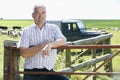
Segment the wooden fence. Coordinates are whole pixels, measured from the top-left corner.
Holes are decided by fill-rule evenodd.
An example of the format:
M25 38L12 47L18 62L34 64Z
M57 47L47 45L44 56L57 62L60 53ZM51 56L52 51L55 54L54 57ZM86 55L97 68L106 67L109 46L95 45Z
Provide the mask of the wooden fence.
M112 73L110 72L113 72L112 67L112 58L118 54L120 53L120 51L116 52L116 54L114 55L112 54L111 49L112 48L120 48L120 45L110 45L110 40L112 36L112 34L105 34L107 35L103 35L92 38L76 41L72 42L68 42L68 45L59 47L56 49L64 49L66 54L66 68L58 71L59 72L55 72L47 73L48 74L69 74L73 75L76 74L76 75L78 74L87 75L83 80L87 79L87 78L89 75L105 75L120 74L120 73L115 73L117 72ZM19 71L19 67L20 55L19 50L16 45L17 45L17 41L15 41L5 40L4 43L4 75L3 80L21 80L19 74L29 74L31 73L23 72ZM72 63L71 61L71 49L87 49L87 51L83 51L82 54L87 53L89 51L93 52L92 53L92 57L93 59L87 61L73 66L72 64L78 57L79 59L81 54L79 55L78 56L75 60L74 59ZM93 69L94 68L92 73L90 72L86 73L82 72L84 73L79 73L73 72L79 70L84 67L89 65L93 65ZM96 54L95 50L97 49L102 49L103 56L97 57L99 58L96 58ZM104 65L105 67L106 73L97 73L96 71L102 66ZM100 66L96 67L96 63L101 62L99 61L104 61ZM42 73L40 72L38 73L33 73L36 74L47 74L43 72ZM96 77L94 76L93 79L94 80L96 80Z

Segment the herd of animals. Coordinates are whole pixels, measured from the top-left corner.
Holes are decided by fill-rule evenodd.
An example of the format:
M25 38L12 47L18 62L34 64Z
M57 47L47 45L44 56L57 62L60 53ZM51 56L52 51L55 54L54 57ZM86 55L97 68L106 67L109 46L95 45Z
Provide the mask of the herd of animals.
M13 26L12 29L10 29L6 26L0 26L0 35L7 35L13 37L17 37L21 35L22 28L20 27L22 26Z

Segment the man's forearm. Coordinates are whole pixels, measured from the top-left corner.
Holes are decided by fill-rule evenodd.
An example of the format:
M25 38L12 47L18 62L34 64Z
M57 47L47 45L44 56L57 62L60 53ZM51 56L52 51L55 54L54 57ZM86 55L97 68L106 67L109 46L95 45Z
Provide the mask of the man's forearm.
M54 48L61 46L66 45L66 38L63 38L59 39L51 43L50 43L53 49Z
M25 58L33 56L37 53L38 53L39 50L40 52L41 48L42 50L45 45L46 44L44 44L40 44L42 45L32 46L28 48L20 48L21 55Z

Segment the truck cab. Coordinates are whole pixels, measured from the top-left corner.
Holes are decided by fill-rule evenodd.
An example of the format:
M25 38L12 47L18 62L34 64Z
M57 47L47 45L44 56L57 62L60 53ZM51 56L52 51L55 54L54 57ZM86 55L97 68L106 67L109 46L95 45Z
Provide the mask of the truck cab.
M83 22L81 21L83 20L61 20L59 21L47 21L48 23L52 23L58 25L60 28L63 34L66 36L68 42L69 41L74 41L87 38L94 37L102 34L102 32L91 32L87 31L87 30Z

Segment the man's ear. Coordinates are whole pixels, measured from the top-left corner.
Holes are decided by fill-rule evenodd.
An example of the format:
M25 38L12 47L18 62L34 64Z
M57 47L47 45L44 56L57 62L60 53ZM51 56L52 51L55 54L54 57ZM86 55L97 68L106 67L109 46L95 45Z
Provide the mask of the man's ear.
M32 12L32 18L36 17L35 16L34 12L33 14Z

